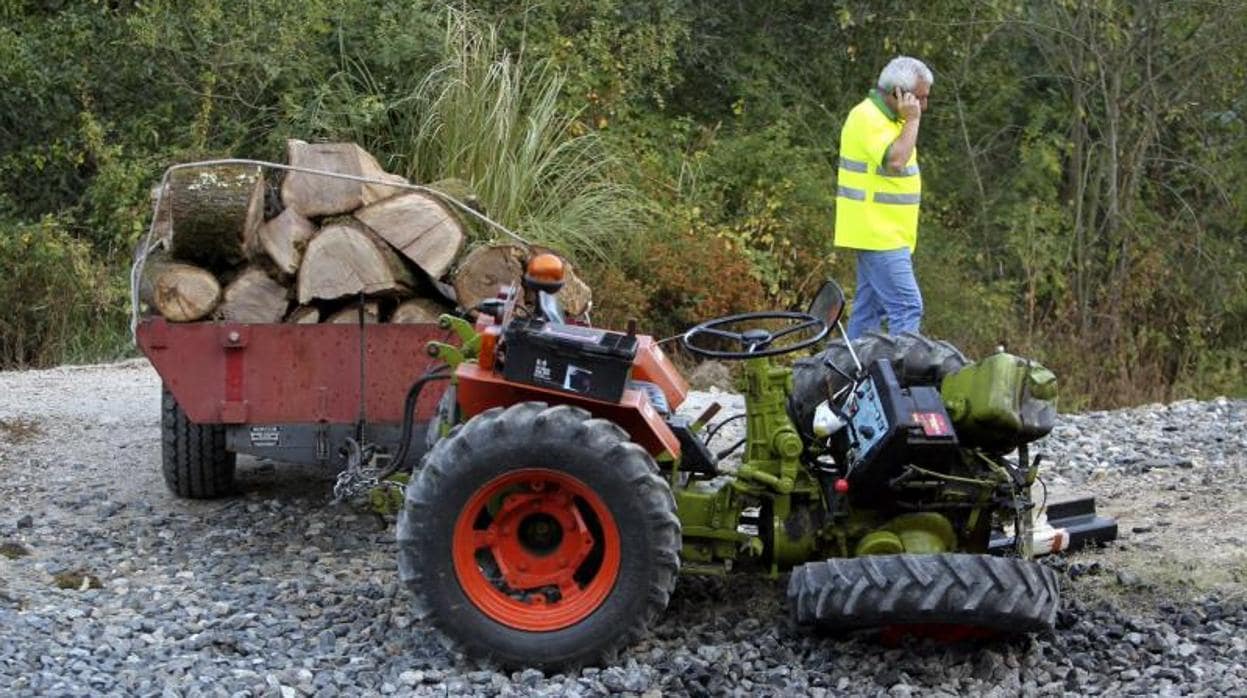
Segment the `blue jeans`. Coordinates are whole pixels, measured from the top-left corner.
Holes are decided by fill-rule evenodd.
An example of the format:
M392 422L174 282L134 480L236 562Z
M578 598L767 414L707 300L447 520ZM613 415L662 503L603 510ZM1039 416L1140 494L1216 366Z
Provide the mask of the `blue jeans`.
M907 247L894 250L878 251L857 250L857 285L847 330L848 339L855 339L869 331L879 330L885 317L890 334L918 331L923 313L923 301L913 271L911 252Z

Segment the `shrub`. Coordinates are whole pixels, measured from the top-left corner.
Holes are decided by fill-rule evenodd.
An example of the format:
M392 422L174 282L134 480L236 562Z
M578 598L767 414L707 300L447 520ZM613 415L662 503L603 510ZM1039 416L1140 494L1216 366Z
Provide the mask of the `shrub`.
M129 343L126 319L127 296L121 274L111 274L106 266L93 256L89 245L69 234L58 219L50 216L35 224L0 222L0 305L6 309L0 316L0 367L44 366L58 363L120 357L126 353Z

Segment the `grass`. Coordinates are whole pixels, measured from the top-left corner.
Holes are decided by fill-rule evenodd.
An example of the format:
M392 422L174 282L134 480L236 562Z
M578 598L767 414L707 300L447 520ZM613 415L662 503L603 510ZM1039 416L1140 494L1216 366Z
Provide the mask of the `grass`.
M491 218L533 242L558 250L578 261L609 260L642 225L645 210L637 193L612 178L618 164L599 136L563 105L564 76L547 64L502 50L496 31L468 13L449 9L441 63L426 76L412 76L394 89L375 77L362 62L343 56L343 70L335 76L334 104L321 104L344 127L344 134L382 157L386 167L422 184L452 178L466 182ZM498 232L477 228L478 237L498 237Z

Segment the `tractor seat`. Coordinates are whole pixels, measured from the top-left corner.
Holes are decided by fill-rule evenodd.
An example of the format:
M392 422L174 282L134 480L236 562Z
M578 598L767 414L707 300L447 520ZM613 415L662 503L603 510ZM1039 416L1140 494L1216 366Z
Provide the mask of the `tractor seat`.
M626 385L627 389L637 390L645 393L651 403L659 414L666 416L670 414L670 407L665 394L659 386L653 382L636 380L629 380Z

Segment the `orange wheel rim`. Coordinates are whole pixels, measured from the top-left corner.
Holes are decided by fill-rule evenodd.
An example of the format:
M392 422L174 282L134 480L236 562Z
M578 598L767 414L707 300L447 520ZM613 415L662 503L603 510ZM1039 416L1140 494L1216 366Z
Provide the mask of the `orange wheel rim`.
M620 568L620 538L614 518L599 496L577 478L558 471L543 469L522 469L499 476L477 489L455 521L452 544L454 570L465 595L480 610L497 623L521 630L541 632L560 630L584 620L600 607L614 587Z

